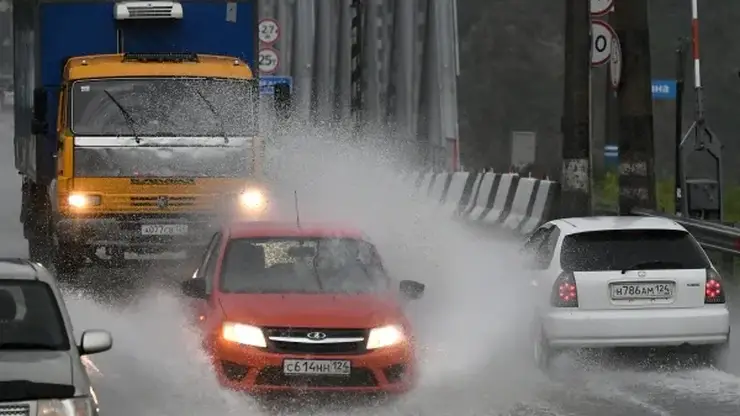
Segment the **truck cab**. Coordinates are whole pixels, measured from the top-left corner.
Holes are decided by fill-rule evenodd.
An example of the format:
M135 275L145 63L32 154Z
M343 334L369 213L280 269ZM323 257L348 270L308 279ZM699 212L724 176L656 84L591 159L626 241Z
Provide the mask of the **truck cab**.
M122 264L125 252L154 253L181 249L201 250L215 229L234 218L260 218L267 208L268 192L263 181L261 160L265 144L258 136L259 84L255 71L256 1L226 2L199 1L175 2L42 1L38 4L40 61L27 57L40 71L33 80L21 75L15 79L23 103L24 85L34 84L31 108L26 117L22 106L16 113L16 165L24 176L22 220L31 258L52 264L61 274L73 274L88 260L98 260L96 252L103 247L114 263ZM78 28L74 22L84 17L86 27ZM82 34L95 38L91 41L81 41ZM58 22L63 22L66 30L59 30ZM107 33L113 39L101 40ZM104 19L90 24L92 18ZM72 41L83 43L69 47Z

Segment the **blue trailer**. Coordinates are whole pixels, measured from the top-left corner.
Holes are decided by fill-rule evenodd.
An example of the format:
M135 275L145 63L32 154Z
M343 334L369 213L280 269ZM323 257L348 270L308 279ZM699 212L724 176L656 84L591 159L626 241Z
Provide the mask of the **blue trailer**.
M173 192L188 193L181 200L193 201L192 206L210 206L202 189L219 192L219 186L232 187L236 178L207 178L130 182L125 173L113 178L107 172L80 169L84 160L103 160L89 149L83 154L81 147L99 144L101 136L107 136L107 155L126 155L109 163L128 163L143 156L126 143L132 140L138 145L144 136L152 146L165 146L165 136L183 138L178 145L181 149L187 143L200 146L212 139L213 132L173 131L150 135L136 123L150 115L141 111L132 118L129 113L136 111L121 104L102 83L120 91L129 87L143 89L162 84L175 85L195 83L204 89L213 84L246 85L253 80L255 96L259 98L258 79L258 0L107 1L101 0L16 0L14 6L15 165L23 178L21 218L31 257L46 261L43 253L50 252L58 269L62 260L78 261L79 253L69 253L67 247L86 250L98 240L122 246L132 241L112 241L113 236L97 229L83 235L74 230L92 227L92 219L80 226L84 217L114 216L124 222L129 231L138 229L131 218L156 217L176 221L194 212L172 213L172 206L165 212L134 212L133 205L120 205L125 201L151 197L151 188L126 188L130 183L180 183L180 188L157 187L157 201L166 200ZM201 97L208 108L193 114L192 118L203 117L202 125L220 120L224 138L231 148L261 142L255 133L242 131L230 143L226 135L231 119L222 115L205 97ZM102 124L80 137L73 124L84 109ZM287 86L275 87L276 102L280 109L288 109L290 92ZM165 95L149 94L147 104L156 109L160 96L164 105L177 105L179 101ZM76 105L91 100L75 94L97 88L96 103L81 109ZM74 214L75 205L85 201L79 190L96 193L88 200L97 202ZM238 90L230 101L241 103L239 108L251 107L244 99L250 90ZM106 117L125 119L123 130L112 130ZM168 228L156 223L156 230L188 230L188 223ZM142 100L142 94L122 93L130 101ZM105 178L105 189L96 189L95 178ZM212 151L227 159L236 157L225 150ZM199 181L200 185L186 190L181 184ZM118 171L139 175L138 171L125 167ZM125 234L121 224L116 225L115 235ZM139 244L144 244L142 235L130 235ZM258 111L249 115L256 127ZM128 184L112 191L112 183ZM174 241L174 237L160 237L157 241ZM178 166L168 165L163 171L177 170ZM193 236L185 235L182 240L193 241ZM181 150L177 157L187 157Z
M77 56L133 52L187 52L234 56L244 60L256 73L258 49L258 0L219 1L201 0L173 2L165 1L146 2L154 7L143 7L145 2L114 2L103 0L14 0L14 21L15 149L16 169L35 184L48 185L55 176L55 155L57 151L56 126L59 92L64 64L68 58ZM47 96L45 120L49 127L46 135L33 135L31 126L34 118L34 92Z

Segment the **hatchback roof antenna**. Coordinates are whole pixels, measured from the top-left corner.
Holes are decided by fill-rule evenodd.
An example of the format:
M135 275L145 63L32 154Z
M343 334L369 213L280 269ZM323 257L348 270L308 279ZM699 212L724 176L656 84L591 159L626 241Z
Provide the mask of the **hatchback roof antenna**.
M294 190L295 214L296 212L296 222L297 228L301 229L300 218L299 204L298 199L297 190Z

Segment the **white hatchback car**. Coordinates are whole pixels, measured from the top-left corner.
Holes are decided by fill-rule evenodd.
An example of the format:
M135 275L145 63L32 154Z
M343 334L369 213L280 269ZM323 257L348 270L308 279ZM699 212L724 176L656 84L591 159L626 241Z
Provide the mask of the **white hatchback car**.
M586 217L554 220L541 226L526 241L523 250L526 262L533 275L536 311L533 329L533 351L537 365L544 370L548 369L552 358L560 351L581 348L648 347L693 347L716 366L723 366L729 344L730 320L723 280L698 242L680 225L668 219L639 217Z

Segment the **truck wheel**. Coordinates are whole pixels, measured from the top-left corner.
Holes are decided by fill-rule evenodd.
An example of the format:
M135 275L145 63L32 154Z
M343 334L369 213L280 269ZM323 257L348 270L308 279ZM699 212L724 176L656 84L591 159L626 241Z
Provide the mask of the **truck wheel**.
M59 242L58 238L54 235L53 242L53 264L59 279L68 280L75 278L79 270L84 263L85 259L83 248L76 244L71 243Z
M35 235L30 235L28 239L28 247L29 259L34 262L37 262L45 266L49 266L50 264L51 251L48 243L48 239L44 237L40 237Z

